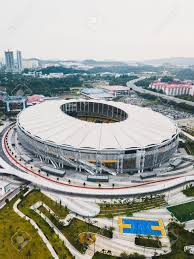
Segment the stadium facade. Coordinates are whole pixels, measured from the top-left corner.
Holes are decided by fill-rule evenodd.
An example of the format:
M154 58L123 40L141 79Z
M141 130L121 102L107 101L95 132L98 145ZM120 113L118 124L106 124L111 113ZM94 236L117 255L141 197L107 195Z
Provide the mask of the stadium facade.
M160 167L163 163L168 161L177 150L179 138L179 132L177 127L166 117L149 109L118 102L107 101L81 100L60 100L46 101L26 109L19 114L17 120L17 132L19 141L24 148L44 161L52 164L57 167L63 167L68 166L94 174L101 172L107 172L113 174L128 172L132 173L145 171Z

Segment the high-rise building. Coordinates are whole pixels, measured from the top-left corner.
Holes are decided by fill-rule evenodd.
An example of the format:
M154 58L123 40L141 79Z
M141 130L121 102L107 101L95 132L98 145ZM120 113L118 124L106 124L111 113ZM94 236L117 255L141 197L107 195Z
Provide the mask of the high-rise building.
M22 71L23 68L22 63L22 55L21 51L18 50L16 53L17 70L19 71Z
M15 68L14 61L14 56L13 51L8 51L10 50L6 51L5 52L5 57L6 71L9 72L14 72Z

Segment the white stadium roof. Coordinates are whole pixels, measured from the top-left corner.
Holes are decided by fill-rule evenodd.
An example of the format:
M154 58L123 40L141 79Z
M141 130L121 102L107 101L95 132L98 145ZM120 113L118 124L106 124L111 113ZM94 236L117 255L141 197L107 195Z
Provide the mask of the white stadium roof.
M112 102L89 100L91 101L83 100L53 100L51 101L47 101L28 108L24 110L19 114L18 119L20 126L34 137L38 137L43 141L48 141L53 142L58 145L68 145L77 148L91 148L99 150L108 149L119 149L140 148L155 144L158 145L166 140L170 140L177 132L177 127L166 117L149 109L118 102ZM128 118L124 121L112 123L96 123L84 121L65 114L60 108L63 104L77 101L104 103L122 109L128 114Z

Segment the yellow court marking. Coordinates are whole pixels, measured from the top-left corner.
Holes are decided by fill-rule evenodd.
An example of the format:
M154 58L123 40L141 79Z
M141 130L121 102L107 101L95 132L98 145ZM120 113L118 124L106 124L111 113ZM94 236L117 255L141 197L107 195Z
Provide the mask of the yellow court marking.
M119 160L102 160L102 162L101 160L102 164L115 163L119 162L117 161ZM88 160L88 162L92 163L96 163L96 160Z
M132 225L130 224L123 224L122 222L122 218L118 218L119 229L120 233L123 233L123 229L126 228L131 228Z
M156 219L157 220L144 218L142 217L143 218L139 217L140 218L132 217L123 217L123 219L130 219L138 221L138 220L142 221L140 220L147 221L154 221L158 222L158 220Z
M166 236L166 232L164 228L164 225L162 219L160 219L158 220L159 226L154 226L150 227L153 229L151 230L157 230L161 231L161 233L163 237Z

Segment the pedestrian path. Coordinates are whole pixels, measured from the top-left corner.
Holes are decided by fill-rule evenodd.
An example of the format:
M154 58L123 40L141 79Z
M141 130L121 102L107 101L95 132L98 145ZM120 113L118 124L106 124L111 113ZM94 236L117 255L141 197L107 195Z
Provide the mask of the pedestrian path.
M39 207L43 205L45 208L44 204L41 203L43 202L38 202L32 206L31 205L31 209L32 209L45 220L54 231L64 243L64 244L69 250L72 255L75 256L76 259L91 259L91 256L90 256L86 254L82 254L76 249L75 248L61 232L52 222L47 216L38 210ZM48 208L50 212L50 208L47 205L46 208L48 207ZM70 222L69 223L70 225Z
M59 203L60 201L62 205L68 208L72 212L84 217L93 217L97 216L100 212L100 206L94 202L92 202L88 200L84 200L76 197L77 198L68 197L62 194L45 191L42 192L53 200L57 201Z
M38 234L41 238L43 242L44 242L51 254L54 259L59 259L59 258L49 241L42 231L36 223L36 222L27 216L22 213L18 208L18 205L21 201L21 199L19 199L14 203L13 208L13 210L22 218L23 218L29 222L30 222L31 225L36 229Z

